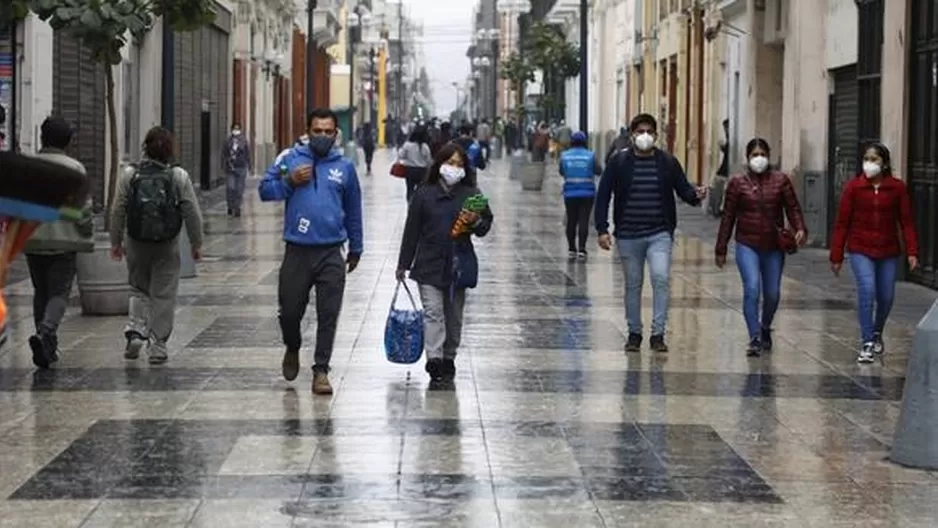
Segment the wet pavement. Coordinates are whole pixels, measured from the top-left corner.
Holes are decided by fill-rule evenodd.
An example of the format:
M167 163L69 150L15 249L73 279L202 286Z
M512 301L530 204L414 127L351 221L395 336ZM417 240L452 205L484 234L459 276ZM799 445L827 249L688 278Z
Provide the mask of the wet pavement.
M404 183L385 175L388 158L379 152L379 176L364 177L366 254L348 283L333 363L334 397L312 397L308 368L292 384L281 379L275 291L280 254L280 208L249 196L244 219L227 219L223 204L207 210L207 255L197 278L183 280L169 364L160 368L122 359L121 319L81 317L73 306L60 334L63 358L52 372L34 372L27 346L31 286L23 276L7 289L15 323L11 341L0 355L0 522L4 527L137 526L495 527L744 526L934 526L938 521L938 474L901 468L884 461L899 412L905 362L915 323L937 293L904 284L899 295L896 321L885 331L889 353L884 366L858 367L855 363L856 326L849 278L819 279L819 252L791 256L776 327L776 351L760 359L746 359L740 283L732 263L724 272L712 266L712 221L685 207L674 253L668 354L623 354L622 272L613 256L592 251L588 262L567 262L557 179L538 193L524 193L507 176L507 164L497 161L480 182L493 203L496 227L477 246L481 262L480 286L469 295L455 391L430 391L422 365L394 366L384 360L382 344L404 211ZM304 367L311 361L315 323L308 317Z

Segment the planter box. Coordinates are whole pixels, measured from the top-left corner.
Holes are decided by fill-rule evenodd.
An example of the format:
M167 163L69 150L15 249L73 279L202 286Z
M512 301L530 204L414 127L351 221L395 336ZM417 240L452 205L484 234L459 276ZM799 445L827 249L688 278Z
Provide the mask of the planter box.
M527 191L539 191L543 188L543 184L546 176L546 163L541 161L536 162L532 161L526 161L520 165L520 175L522 190Z
M110 257L110 243L99 238L96 242L94 253L78 253L77 264L77 275L80 301L83 315L108 316L119 316L128 314L130 293L127 271L125 262L115 262Z

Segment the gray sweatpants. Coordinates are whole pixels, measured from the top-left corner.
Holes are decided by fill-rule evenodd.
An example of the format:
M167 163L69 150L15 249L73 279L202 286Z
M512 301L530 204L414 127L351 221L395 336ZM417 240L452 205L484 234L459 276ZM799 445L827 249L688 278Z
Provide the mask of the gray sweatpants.
M229 210L235 212L240 211L242 204L248 170L247 168L236 168L231 170L227 173L226 190L227 206Z
M173 329L175 308L180 275L180 257L178 239L162 243L145 243L128 239L126 243L128 276L131 293L129 314L130 320L125 332L134 332L146 338L151 338L153 346L164 347L169 339Z
M420 284L419 291L424 311L424 348L428 359L455 359L461 340L465 294L465 289L457 289L451 298L449 288L443 289L428 285Z

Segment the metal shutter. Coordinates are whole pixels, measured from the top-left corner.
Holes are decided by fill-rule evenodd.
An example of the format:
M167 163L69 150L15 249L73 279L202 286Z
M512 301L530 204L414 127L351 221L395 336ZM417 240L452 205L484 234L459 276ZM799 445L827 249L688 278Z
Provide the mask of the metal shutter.
M107 145L106 123L105 83L103 66L92 60L90 52L77 41L60 31L54 33L53 74L53 113L66 119L76 131L68 152L83 163L92 182L91 190L96 210L101 211L104 205L104 188Z
M829 175L828 232L832 229L844 184L857 174L859 165L859 126L858 105L859 95L856 64L830 71L834 81L834 92L830 100L828 170Z

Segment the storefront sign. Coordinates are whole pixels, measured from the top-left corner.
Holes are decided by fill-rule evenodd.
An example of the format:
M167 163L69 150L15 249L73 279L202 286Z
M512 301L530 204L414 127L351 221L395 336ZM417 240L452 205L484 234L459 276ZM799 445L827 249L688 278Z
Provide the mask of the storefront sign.
M9 150L12 146L12 132L14 104L14 74L15 62L13 33L7 29L0 29L0 150Z

